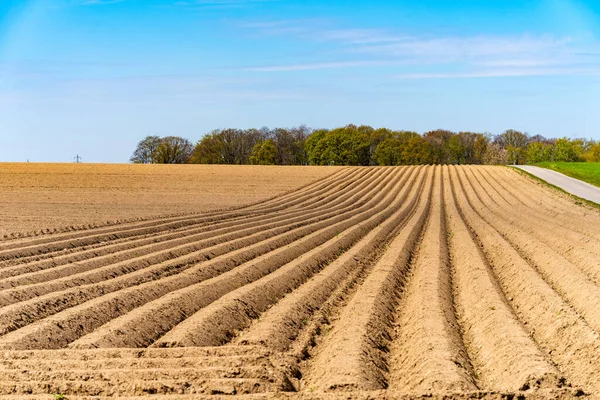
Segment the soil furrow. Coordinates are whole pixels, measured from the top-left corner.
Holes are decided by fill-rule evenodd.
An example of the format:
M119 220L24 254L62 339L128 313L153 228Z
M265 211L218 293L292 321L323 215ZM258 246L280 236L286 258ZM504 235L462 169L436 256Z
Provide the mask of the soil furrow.
M471 207L507 241L519 254L525 260L546 280L561 297L579 313L595 331L600 333L600 311L598 307L600 303L600 287L589 281L582 271L560 255L551 247L534 239L531 235L522 232L513 225L506 223L503 218L496 217L494 213L489 212L481 207L481 201L473 191L473 187L468 184L469 179L459 172L458 179L462 188Z
M124 368L116 369L109 369L101 367L97 370L86 369L82 370L81 365L72 369L52 369L48 371L36 369L28 372L28 379L45 382L64 381L105 381L116 382L139 381L156 381L159 385L161 380L175 380L185 378L186 380L197 381L217 379L253 379L260 380L269 376L273 372L268 369L273 366L268 365L262 366L223 367L217 366L213 367L171 368L162 368L128 369ZM0 370L0 381L18 381L23 375L21 371L9 370Z
M177 326L156 342L153 346L165 347L180 346L207 346L228 343L235 334L249 325L251 321L284 296L300 285L329 263L344 253L372 229L390 216L394 211L388 207L396 202L402 193L400 186L390 191L382 191L378 196L379 200L377 206L354 217L345 225L337 236L282 267L275 272L255 282L230 293L195 314ZM222 321L224 314L226 319Z
M182 214L126 221L96 228L0 241L0 398L114 397L201 398L213 395L246 395L252 398L401 398L510 400L514 398L554 400L600 394L600 214L508 168L489 166L350 167L311 184L252 205L197 214Z
M596 210L565 194L548 187L521 172L506 168L493 169L494 173L489 175L498 185L498 189L505 193L507 197L515 197L518 203L526 204L526 209L531 210L535 213L541 213L558 225L570 228L598 241L600 237L600 233L591 227L600 225L600 216ZM587 220L587 225L573 224L573 219L578 220Z
M418 208L404 228L390 244L388 249L375 265L365 281L350 300L333 329L323 343L308 371L307 385L310 390L315 388L322 391L337 390L368 390L386 388L386 359L393 320L393 312L402 280L407 270L413 249L419 239L423 226L429 215L432 193L434 169L429 167L427 177L426 190L424 197L428 200L419 202Z
M269 362L268 358L255 356L236 356L230 357L207 357L203 358L191 357L150 359L141 358L109 358L97 360L85 360L85 369L96 370L133 369L143 370L147 368L160 369L193 368L200 369L213 367L226 368L242 368L267 366ZM0 363L0 370L4 371L19 370L35 371L68 370L82 370L83 362L80 360L60 360L54 359L48 360L36 358L35 360L2 360Z
M451 178L446 182L445 195L450 235L450 245L454 282L456 286L456 303L464 339L477 376L478 387L488 390L525 390L535 387L556 387L560 385L560 374L550 363L513 314L484 257L471 235L460 211L457 195L463 196L460 185L456 182L455 169L450 169Z
M160 218L132 226L123 227L116 225L108 229L102 229L92 233L88 232L68 235L64 237L48 237L21 243L3 242L0 248L0 260L21 256L41 254L56 250L100 242L114 240L114 239L139 235L140 233L155 232L171 228L170 222L164 223ZM271 212L290 207L294 202L289 203L283 202L283 204L271 205L260 203L258 208L246 207L236 211L207 213L190 217L179 218L173 224L195 224L203 222L212 222L227 218L247 215L252 213ZM302 197L302 201L310 198L310 192L299 191L298 195ZM333 184L337 182L332 179Z
M82 246L75 246L69 245L67 248L41 254L25 257L21 256L15 259L11 259L0 262L0 265L7 266L18 264L22 264L21 260L28 258L33 259L36 261L51 258L41 265L47 267L52 267L56 263L60 266L58 256L65 254L70 258L77 257L77 261L81 261L81 254L77 251L91 247L100 247L109 248L114 243L134 240L140 236L149 237L153 240L164 231L159 231L154 234L143 231L141 235L129 236L122 238L115 238L109 241L92 244L85 244ZM206 229L213 229L224 224L230 224L238 220L248 222L250 219L257 220L264 218L264 214L252 213L242 214L231 217L223 217L214 221L194 224L202 226ZM365 169L360 171L359 177L343 184L346 186L352 185L355 186L363 182L367 173L369 179L373 179L382 172L381 170ZM311 202L311 211L322 205L327 205L329 198L317 202L309 196L304 194ZM338 193L337 186L343 185L339 184L333 189L327 192L333 200L338 201ZM38 265L30 265L24 266L21 268L31 268L33 271ZM189 224L188 220L183 228L176 228L180 230L185 229ZM91 252L92 257L98 252ZM276 210L271 210L273 216ZM8 271L13 273L15 271Z
M84 350L62 349L47 351L49 350L4 350L0 353L2 362L9 361L29 360L32 361L36 360L49 361L55 360L58 362L65 361L114 360L112 359L123 360L166 359L178 359L187 357L200 358L214 357L223 358L234 358L239 356L256 357L266 357L271 354L266 348L259 346L220 346L214 347L170 348L171 349L157 348L135 349L88 349Z
M29 343L36 348L43 348L51 343L55 348L64 346L110 320L169 292L215 276L240 264L288 243L316 230L317 226L309 226L304 231L296 232L298 236L288 235L285 241L277 240L272 243L266 243L256 249L244 248L257 241L251 237L243 237L237 240L239 252L214 262L225 261L221 265L221 269L212 268L202 264L184 275L180 273L169 279L152 282L126 290L121 290L129 286L139 285L143 282L135 281L135 276L118 278L94 285L90 285L44 297L27 302L0 309L0 329L9 332L65 309L54 318L40 321L27 329L23 329L0 338L0 346L13 348L16 343L22 343L16 348L29 348L24 343ZM324 226L346 220L351 215L355 215L370 209L374 200L371 200L362 207L343 214L335 213L331 221L324 221L320 224ZM91 299L119 290L121 291L78 307L72 307ZM391 185L399 179L398 175L384 178L382 185ZM381 195L373 195L379 191L371 191L370 196L378 199ZM214 251L207 254L213 255Z
M600 240L594 238L593 230L588 229L589 222L586 214L567 217L563 215L548 211L549 207L540 207L540 204L530 206L526 206L518 202L502 202L497 204L498 208L508 211L510 215L514 218L524 214L531 219L533 218L545 228L552 230L560 230L562 236L567 240L572 238L578 242L584 244L592 251L597 252L600 245ZM491 172L486 169L476 168L468 168L469 173L480 188L484 188L485 197L491 200L498 196L502 195L505 197L513 196L514 197L521 196L528 191L529 185L525 184L518 190L505 188L500 185L494 183L494 178L499 172Z
M114 226L123 226L127 225L131 226L149 221L155 221L160 220L164 221L182 218L197 216L200 212L181 212L177 213L131 218L122 218L115 220L84 225L56 227L24 233L22 232L5 235L0 241L8 242L10 246L17 246L21 243L46 240L49 241L57 240L58 237L63 237L71 235L86 235L86 230L94 229L97 230L106 230L115 229ZM257 201L244 205L218 209L213 210L208 212L204 212L205 215L245 208L260 206L294 195L298 195L298 192L306 192L329 181L335 182L342 178L352 174L355 170L348 168L338 168L329 175L320 178L291 190L280 193L263 201ZM39 238L39 236L52 236L48 238ZM84 231L73 234L74 231ZM2 248L2 243L0 243L0 248Z
M373 168L347 168L321 181L320 185L296 189L283 196L277 197L268 201L238 208L241 210L257 210L269 212L303 204L311 199L319 196L326 192L335 191L339 191L348 184L363 180L366 175L372 172Z
M0 279L0 290L18 286L35 284L78 274L94 269L132 259L136 259L143 263L156 263L164 260L155 256L162 253L164 257L168 257L166 250L171 249L175 250L188 243L195 243L191 248L196 249L201 245L206 246L215 245L221 241L220 236L229 233L237 234L247 228L261 226L275 226L274 222L283 221L287 218L296 217L300 220L304 218L309 219L319 211L337 206L343 208L345 202L357 194L366 193L370 190L372 185L359 191L360 187L342 196L334 194L333 201L320 208L316 203L309 212L301 210L294 212L273 214L273 216L265 215L243 220L197 229L197 233L193 231L186 231L177 234L175 239L163 241L158 244L154 243L155 238L132 242L125 244L126 249L119 252L102 255L96 249L88 252L95 257L88 260L80 255L71 255L67 258L80 257L84 260L62 266L64 263L62 258L55 258L39 263L31 263L24 266L0 269L0 277L18 273L24 271L31 271L16 277ZM154 253L155 257L147 258L140 257ZM374 185L377 181L377 173L372 179ZM106 271L106 275L114 276L114 272ZM37 272L43 268L47 268L46 272ZM113 270L120 270L120 266L116 265ZM147 245L142 244L149 241L152 243ZM110 248L103 251L115 250Z
M405 192L400 200L401 205L395 213L385 222L374 229L349 250L321 271L313 278L299 288L288 295L261 316L262 317L235 341L239 344L259 344L278 351L283 351L287 350L299 333L307 324L312 314L335 293L336 289L344 283L349 275L369 262L372 254L378 251L388 240L392 232L408 218L416 205L418 194L422 189L423 179L418 187L413 187L410 193ZM411 196L408 202L403 201L407 195Z
M66 249L51 252L38 255L3 261L4 265L8 265L12 262L18 262L18 260L26 258L36 258L40 259L47 258L56 258L55 255L67 254L71 254L78 251L79 249L94 246L110 246L111 244L129 240L135 240L139 235L135 236L128 236L124 238L114 239L110 241L93 244L94 245L87 244L83 246L70 246ZM234 222L237 220L244 222L244 220L253 219L255 220L263 218L264 214L250 213L235 215L231 217L223 217L214 221L202 223L196 223L196 225L205 226L208 228L215 227L224 224ZM364 170L360 177L360 178L364 178L367 173L370 179L374 179L382 171L370 170ZM339 192L336 190L332 190L327 192L334 200ZM155 234L142 231L144 237L159 235L163 232L161 231ZM313 209L323 204L328 205L326 200L313 204ZM350 182L354 185L359 185L364 182L358 179L354 179ZM275 214L276 210L272 210L271 214ZM198 220L199 216L195 216L196 220Z
M536 341L567 378L570 383L585 390L600 391L600 380L598 380L598 371L600 367L600 338L571 307L566 304L561 298L495 229L483 220L470 206L462 191L456 190L459 207L465 222L474 234L514 311Z
M531 193L533 189L538 183L533 181L528 182L529 178L520 176L517 172L507 171L513 175L513 181L509 181L508 184L501 179L503 170L495 169L493 173L487 169L478 168L479 173L478 175L487 180L488 184L497 195L502 195L506 198L512 198L516 200L508 202L512 207L512 211L513 215L527 214L532 216L536 216L546 224L569 232L566 237L575 233L582 238L581 240L585 243L592 241L597 245L600 243L600 236L594 229L590 229L589 218L595 213L576 206L575 202L571 204L571 208L578 209L584 213L571 213L567 215L564 210L556 210L553 206L554 202L553 197L546 195L546 197L540 194L536 195ZM536 199L535 201L528 198L528 196ZM514 183L518 181L518 186ZM524 183L519 181L524 179Z
M144 347L149 345L187 317L227 293L275 271L283 265L290 262L335 236L348 225L347 220L335 225L331 225L321 231L316 231L289 245L273 251L240 266L229 272L214 278L172 293L108 323L99 329L75 342L71 346L75 348L104 347Z
M444 209L442 176L438 173L433 195L431 216L413 267L413 272L399 305L395 336L391 346L389 389L394 391L416 393L431 391L442 392L448 391L457 392L477 389L473 376L469 359L461 339L453 305L453 295L446 239L446 225Z
M21 378L17 383L9 381L0 381L0 395L13 395L20 399L24 395L35 393L60 394L69 398L81 393L94 397L103 396L120 398L124 395L135 396L146 396L151 395L158 396L171 395L178 396L189 394L218 395L248 394L272 392L279 392L283 390L289 390L289 382L273 383L267 380L235 378L215 379L204 379L197 382L180 378L175 380L147 381L134 381L126 379L121 379L101 381L29 381Z
M263 225L256 223L254 227L198 242L181 246L146 256L124 261L113 265L109 265L90 272L85 272L43 283L29 285L8 290L0 291L0 305L4 306L27 300L53 292L79 286L87 285L100 282L104 279L116 279L120 275L124 275L125 280L129 280L133 283L128 286L175 273L187 268L194 264L257 242L312 223L321 221L328 218L339 218L340 213L353 211L355 207L360 207L368 201L370 191L364 191L365 196L348 199L344 204L345 208L333 207L329 213L324 214L320 211L290 219L286 221L283 217L275 219L281 221L276 224L267 222ZM392 178L389 173L381 177L387 181ZM378 179L368 185L370 187L379 183ZM264 226L272 228L264 231Z
M590 242L589 238L576 232L564 229L558 225L548 223L543 219L534 217L529 213L514 215L509 207L496 207L490 204L489 185L481 183L475 171L469 170L467 172L472 192L477 198L479 202L491 211L493 215L501 218L505 227L515 227L526 233L529 238L526 248L532 242L542 242L546 246L550 247L549 254L556 253L558 258L556 261L567 264L572 268L576 266L596 285L600 285L600 243ZM573 275L582 278L581 274L577 270ZM553 231L553 235L545 234Z
M240 209L253 208L259 207L263 208L278 201L284 201L293 196L297 196L310 193L325 185L333 185L358 173L356 169L345 168L337 171L330 175L313 182L265 200L250 204L228 209L215 210L203 213L188 213L172 215L157 216L145 218L137 218L130 221L114 222L110 222L103 226L93 227L71 227L59 228L60 232L56 232L42 235L43 237L37 237L15 238L0 240L0 249L9 249L36 244L41 244L54 241L80 237L89 235L88 231L93 230L96 232L109 232L119 229L138 227L151 226L155 225L157 221L162 222L177 221L192 218L196 218L200 215L206 216L226 213Z
M5 273L4 270L13 270L18 271L19 267L24 268L25 274L29 265L36 266L38 270L72 262L82 261L91 257L108 254L112 248L119 249L126 249L129 243L146 239L151 244L153 239L160 243L161 238L165 236L172 235L174 238L182 232L199 230L209 228L220 223L216 222L213 224L200 224L200 227L196 226L187 226L166 231L166 232L151 233L113 240L109 242L103 242L77 247L72 247L61 250L34 256L25 256L8 260L0 261L0 272ZM248 217L230 218L226 223L231 224ZM12 275L4 276L5 277L13 276L17 273L13 272ZM37 267L38 262L42 267Z

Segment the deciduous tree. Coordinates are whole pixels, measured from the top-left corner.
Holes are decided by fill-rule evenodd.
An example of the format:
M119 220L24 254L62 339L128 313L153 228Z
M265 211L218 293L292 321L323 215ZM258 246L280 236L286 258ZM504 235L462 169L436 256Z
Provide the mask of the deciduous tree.
M526 147L529 142L529 134L510 129L497 136L494 141L497 144L507 151L508 161L511 164L522 164L526 162Z
M187 139L175 136L169 136L162 139L162 141L153 154L153 162L161 164L184 164L188 162L192 154L194 147L192 143Z
M250 156L250 164L257 165L275 165L277 161L278 153L273 139L269 139L262 142L256 143Z
M201 164L225 164L224 151L224 145L217 131L212 133L205 135L196 145L190 160L190 163Z
M588 150L584 155L585 160L589 162L600 162L600 141L591 144L589 149Z
M423 135L424 139L428 142L430 148L431 154L431 162L434 164L449 164L451 163L448 146L448 143L452 137L456 135L454 132L446 130L439 129L427 132Z
M158 136L148 136L140 141L137 146L133 154L130 159L131 163L142 164L149 164L155 162L153 156L155 152L162 142L164 140Z

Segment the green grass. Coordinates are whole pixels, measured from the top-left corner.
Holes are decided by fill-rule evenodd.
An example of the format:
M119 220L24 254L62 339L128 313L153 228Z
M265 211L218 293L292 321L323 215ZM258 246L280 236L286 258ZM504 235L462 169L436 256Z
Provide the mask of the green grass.
M574 178L584 181L596 186L600 187L600 163L584 162L542 162L544 163L533 164L536 166L553 170Z
M555 191L560 192L574 200L574 204L581 206L586 204L591 207L600 210L600 204L578 197L568 192L557 186L553 185L534 175L524 170L511 166L507 167L520 174L528 177Z

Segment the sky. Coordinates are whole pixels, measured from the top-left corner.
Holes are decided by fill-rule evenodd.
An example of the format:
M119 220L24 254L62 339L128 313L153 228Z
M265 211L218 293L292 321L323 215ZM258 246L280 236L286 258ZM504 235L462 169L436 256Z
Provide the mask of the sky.
M327 0L0 0L0 161L71 162L77 154L86 162L127 162L138 141L148 135L177 135L196 141L213 129L309 126L315 128L333 128L351 123L422 132L438 128L498 134L509 128L550 137L580 137L600 139L600 0Z

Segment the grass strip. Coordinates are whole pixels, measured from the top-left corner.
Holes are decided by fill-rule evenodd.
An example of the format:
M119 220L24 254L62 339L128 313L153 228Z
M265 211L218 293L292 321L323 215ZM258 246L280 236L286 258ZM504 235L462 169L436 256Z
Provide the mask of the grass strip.
M521 174L534 180L542 184L567 196L573 200L576 205L581 206L587 205L595 209L600 210L600 204L594 202L586 199L581 198L568 192L561 188L555 185L551 184L544 180L528 172L517 167L509 166L507 167L510 168Z
M600 187L600 163L596 162L545 162L534 164L533 165L555 171L576 179L578 179L598 187Z

